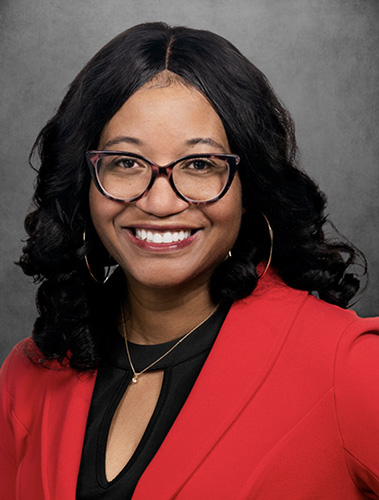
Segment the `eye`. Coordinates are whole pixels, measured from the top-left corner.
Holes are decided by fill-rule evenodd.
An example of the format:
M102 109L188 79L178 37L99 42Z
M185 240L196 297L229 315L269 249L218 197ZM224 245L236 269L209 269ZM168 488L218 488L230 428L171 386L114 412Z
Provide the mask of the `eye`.
M182 162L181 167L182 169L200 172L208 170L213 169L215 166L214 162L207 158L195 158L193 159L189 159Z
M121 173L134 173L137 171L142 171L147 169L148 165L141 159L136 158L132 157L116 155L110 155L102 158L102 168L106 169L109 171Z
M134 167L137 166L137 162L136 159L132 158L116 158L114 161L114 165L117 166L119 166L126 169L129 169Z
M211 168L213 166L211 161L204 159L195 159L192 163L193 168L196 170L203 170L207 168Z
M184 174L189 175L207 176L219 175L223 174L228 171L228 165L224 158L213 156L211 157L200 157L184 159L180 164L179 170Z

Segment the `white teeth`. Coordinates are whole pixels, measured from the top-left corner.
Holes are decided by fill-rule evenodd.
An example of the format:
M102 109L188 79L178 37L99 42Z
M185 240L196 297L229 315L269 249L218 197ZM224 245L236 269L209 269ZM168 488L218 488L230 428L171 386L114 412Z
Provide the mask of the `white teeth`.
M164 233L160 232L153 232L150 230L146 231L145 229L135 229L135 236L139 239L143 241L151 242L159 244L162 243L170 243L179 241L183 241L191 236L191 230L182 230L178 232L173 232L165 231Z
M166 243L172 243L173 239L173 235L171 233L167 232L165 232L163 236L163 242Z
M153 236L153 242L156 243L161 243L163 242L163 238L162 234L158 233L154 233Z

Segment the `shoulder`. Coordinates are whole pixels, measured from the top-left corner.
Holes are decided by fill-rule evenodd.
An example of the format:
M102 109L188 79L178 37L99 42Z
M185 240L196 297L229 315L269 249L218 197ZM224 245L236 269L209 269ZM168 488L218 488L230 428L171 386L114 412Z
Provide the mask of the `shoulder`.
M2 386L11 394L24 387L28 388L33 386L37 380L41 383L44 379L49 380L54 372L58 371L67 372L71 371L68 366L63 366L57 362L53 361L46 363L39 362L44 357L33 341L30 337L18 343L13 349L2 365L0 372L0 378Z
M291 333L288 338L288 347L291 347L292 357L296 351L308 360L308 364L314 368L315 385L322 379L331 382L334 394L335 416L350 473L360 488L370 488L379 494L379 457L378 453L379 433L379 318L360 318L352 311L343 309L320 300L307 293L285 287L281 292L285 298L284 309L288 309L289 305L296 304L291 313L292 318ZM278 308L284 308L281 303ZM312 360L316 361L312 366Z
M379 456L378 452L379 434L379 318L359 318L355 312L332 305L314 297L307 292L290 288L275 277L271 282L266 282L242 304L237 305L241 318L241 322L248 322L250 318L258 314L271 329L281 329L285 323L288 334L286 341L286 361L293 364L294 359L307 359L307 370L312 373L314 384L320 385L320 380L333 389L335 416L350 473L359 487L371 489L379 494Z
M0 372L0 383L1 399L0 408L1 418L17 419L25 428L30 429L38 416L42 415L45 402L48 394L54 394L54 398L64 401L70 393L74 394L83 387L86 389L91 388L93 384L94 374L79 374L70 368L55 361L41 364L42 355L30 337L15 346L4 362Z
M42 367L32 361L29 353L37 351L35 345L29 337L16 345L4 362L0 371L0 390L1 394L0 407L0 427L9 430L5 435L10 436L17 433L22 435L29 434L34 415L42 415L42 398L38 396L41 385L41 378L39 374L43 375L43 371Z
M43 368L31 360L38 351L37 348L31 338L27 338L18 343L12 350L4 362L1 368L0 373L1 388L12 395L14 391L14 386L28 385L32 385L35 377Z
M244 328L248 337L250 325L259 325L261 332L282 331L283 342L292 353L296 352L301 355L318 359L320 374L327 371L331 378L346 371L350 371L350 376L355 377L354 371L359 370L359 366L366 363L367 370L379 370L379 318L361 318L353 311L344 309L321 300L304 291L292 288L286 285L275 275L271 275L247 298L234 304L230 312L231 323L240 329Z
M379 477L379 457L378 453L379 433L379 318L362 319L358 318L348 326L341 337L336 354L335 363L335 404L343 445L346 451L348 463L353 477L362 475L362 471L366 475L369 470Z
M262 320L272 323L276 327L280 326L285 319L289 328L313 332L319 336L323 332L327 335L338 338L341 333L349 324L360 320L354 312L326 302L315 297L307 291L292 288L284 283L276 273L272 272L263 279L251 295L247 298L234 304L233 309L240 315L241 321L246 321L252 316L261 315Z

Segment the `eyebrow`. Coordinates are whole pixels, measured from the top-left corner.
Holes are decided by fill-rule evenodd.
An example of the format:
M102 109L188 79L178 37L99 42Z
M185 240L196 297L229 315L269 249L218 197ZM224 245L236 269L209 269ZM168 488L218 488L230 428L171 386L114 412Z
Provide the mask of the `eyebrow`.
M136 138L125 136L119 136L107 142L104 146L104 148L111 147L115 145L117 145L121 143L127 143L137 145L143 145L142 141Z
M209 137L204 137L206 138L197 138L191 139L186 141L186 144L190 146L194 146L198 144L202 144L209 145L216 148L216 149L220 150L225 153L226 153L226 151L223 145L213 139Z
M185 141L185 144L189 146L193 146L201 144L209 145L225 153L227 153L223 145L213 139L209 137L201 137L199 138L195 138ZM139 139L133 137L127 136L118 136L113 139L107 142L104 146L104 148L110 148L121 143L125 143L142 146L144 142Z

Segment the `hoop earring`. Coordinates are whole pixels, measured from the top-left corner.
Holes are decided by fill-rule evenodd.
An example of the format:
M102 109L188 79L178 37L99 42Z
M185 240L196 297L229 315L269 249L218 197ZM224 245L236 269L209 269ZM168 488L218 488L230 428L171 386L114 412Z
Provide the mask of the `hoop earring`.
M269 234L270 238L270 248L269 255L266 266L263 272L258 278L259 279L263 277L265 275L269 268L272 260L273 250L273 230L267 217L264 213L260 211L261 214L265 220L268 227Z
M110 276L110 268L111 268L110 264L109 264L103 280L98 280L93 273L90 267L87 255L85 253L84 255L85 263L90 275L95 282L99 284L104 284L106 283ZM83 242L85 245L86 241L86 233L84 229L83 231Z

